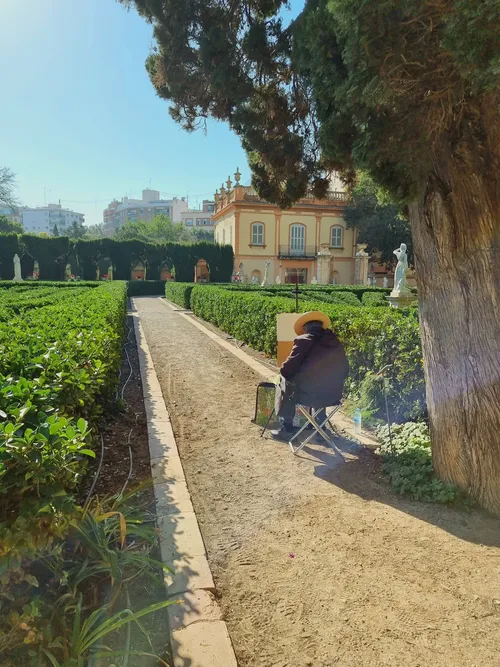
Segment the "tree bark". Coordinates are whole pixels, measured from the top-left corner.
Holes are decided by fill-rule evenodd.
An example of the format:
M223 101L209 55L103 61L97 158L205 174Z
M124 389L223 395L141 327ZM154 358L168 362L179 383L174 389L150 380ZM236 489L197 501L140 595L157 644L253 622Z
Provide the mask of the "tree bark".
M447 154L442 152L422 194L410 207L420 305L420 321L430 423L433 461L436 472L445 481L455 483L485 508L500 514L500 156L499 117L489 118L485 115L482 142L463 141Z

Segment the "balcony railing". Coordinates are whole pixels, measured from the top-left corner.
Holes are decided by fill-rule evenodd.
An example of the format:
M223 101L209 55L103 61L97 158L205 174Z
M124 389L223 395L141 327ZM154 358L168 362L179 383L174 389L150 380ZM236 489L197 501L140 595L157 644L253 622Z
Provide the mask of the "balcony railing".
M286 259L315 259L317 256L317 246L303 246L298 248L295 246L288 245L279 246L278 258Z
M219 212L231 203L235 201L240 201L259 202L266 203L258 195L256 191L251 187L247 186L238 186L228 191L227 190L221 195L217 194L215 206L215 212ZM334 191L329 191L324 199L318 199L310 194L298 201L296 205L304 204L322 207L334 205L343 205L347 203L349 199L348 194L344 192Z

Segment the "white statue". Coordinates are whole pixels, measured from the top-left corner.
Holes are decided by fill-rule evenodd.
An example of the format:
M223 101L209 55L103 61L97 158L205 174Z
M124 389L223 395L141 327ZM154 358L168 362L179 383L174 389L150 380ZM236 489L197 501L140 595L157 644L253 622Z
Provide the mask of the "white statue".
M406 274L408 267L407 248L406 244L402 243L399 249L395 249L394 253L398 259L398 261L395 272L394 281L394 288L393 293L411 293L407 283Z
M264 276L261 286L265 286L267 284L269 268L271 264L271 262L270 260L266 260L265 265Z
M386 288L388 287L388 280L387 276L384 276L383 281L383 287Z
M281 279L280 275L277 275L275 279L275 284L281 284Z
M258 284L258 278L255 274L253 277L252 275L251 282L254 284Z
M316 277L314 276L311 280L311 284L315 284L314 285L318 284L318 281Z
M14 281L21 281L23 280L21 274L21 264L19 256L16 253L14 256Z

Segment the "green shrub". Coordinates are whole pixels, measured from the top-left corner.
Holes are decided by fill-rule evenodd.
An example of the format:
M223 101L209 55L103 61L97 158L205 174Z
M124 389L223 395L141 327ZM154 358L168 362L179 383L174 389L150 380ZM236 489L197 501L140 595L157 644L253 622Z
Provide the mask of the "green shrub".
M368 372L378 372L389 365L385 372L388 382L388 400L392 419L399 421L418 417L425 413L425 388L418 322L416 318L398 310L390 309L358 307L302 299L298 302L300 311L321 310L330 316L333 328L344 343L350 364L350 374L346 390L351 394L359 391L362 382ZM254 348L274 356L276 352L276 319L278 314L284 312L295 312L295 300L290 298L263 296L253 291L234 290L208 285L197 285L192 289L190 303L194 313Z
M127 294L129 297L140 296L149 296L164 295L166 281L160 280L137 280L133 281L128 281L127 286Z
M428 502L451 503L458 497L458 490L455 485L444 483L435 475L432 463L430 438L428 427L425 423L408 422L400 425L393 424L391 428L392 438L392 445L388 425L378 428L377 434L382 442L379 452L383 458L383 468L389 479L394 490L398 493L408 495L415 499Z
M34 281L14 282L11 280L6 280L4 281L0 281L0 292L5 289L12 290L18 292L32 290L37 290L43 287L50 287L56 289L73 289L76 287L87 287L94 288L102 286L103 282L93 281L48 281L38 280Z
M301 296L304 298L310 299L314 298L326 303L339 304L343 304L355 307L361 307L361 302L354 292L346 291L338 291L332 292L308 291Z
M377 292L364 292L362 296L362 303L364 306L375 307L388 306L389 304L383 293Z
M390 294L391 288L375 287L364 285L340 285L318 284L314 285L308 284L299 284L299 291L304 294L307 293L312 295L317 292L332 294L339 292L348 292L356 295L360 301L364 293L371 293ZM216 286L235 291L248 291L256 292L263 290L274 292L278 292L290 297L295 293L295 284L271 284L263 286L245 283L230 283Z
M11 306L9 320L0 322L0 497L0 544L7 551L13 533L29 532L31 541L51 539L73 502L72 492L85 471L87 458L93 454L89 447L91 443L91 430L102 412L102 404L113 395L118 379L117 375L121 360L126 308L126 283L102 283L97 289L89 288L60 289L42 288L38 307L32 302L36 297L37 288L16 293L20 301L30 300L29 308ZM7 290L0 295L0 308L3 299L15 297L16 291Z
M190 309L192 304L190 302L191 294L195 283L185 283L168 281L165 285L165 297L183 308Z

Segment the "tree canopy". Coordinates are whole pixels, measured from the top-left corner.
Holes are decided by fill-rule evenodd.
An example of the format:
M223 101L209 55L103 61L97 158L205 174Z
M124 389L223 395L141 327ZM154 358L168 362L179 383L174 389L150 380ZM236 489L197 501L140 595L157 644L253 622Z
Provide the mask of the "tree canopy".
M373 0L307 0L302 14L290 25L284 25L280 14L286 5L285 0L212 0L120 0L127 5L133 5L153 26L157 46L146 62L147 70L159 96L172 101L171 115L189 131L209 117L227 121L241 138L253 172L253 183L263 197L287 207L311 186L319 194L328 187L327 173L338 168L349 181L357 167L366 170L399 199L411 198L432 171L432 163L469 140L485 145L476 121L494 112L497 89L500 79L500 32L498 28L499 0L396 0L390 3Z
M350 202L346 208L344 216L348 228L356 228L358 232L358 243L367 243L367 252L376 256L381 264L389 268L395 265L396 259L393 251L403 243L407 245L409 265L413 265L413 248L411 231L408 217L403 214L400 206L387 200L384 192L377 188L372 179L365 174L361 174L358 182L353 189Z
M22 234L24 231L23 226L19 222L11 220L5 215L0 215L0 233L13 233Z
M173 223L167 215L163 214L158 214L150 221L128 221L121 226L116 233L114 238L119 241L132 240L138 240L150 243L160 243L177 242L190 240L190 235L182 224Z
M15 174L7 167L0 167L0 207L10 209L13 211L17 210L18 202L14 194L15 184Z

